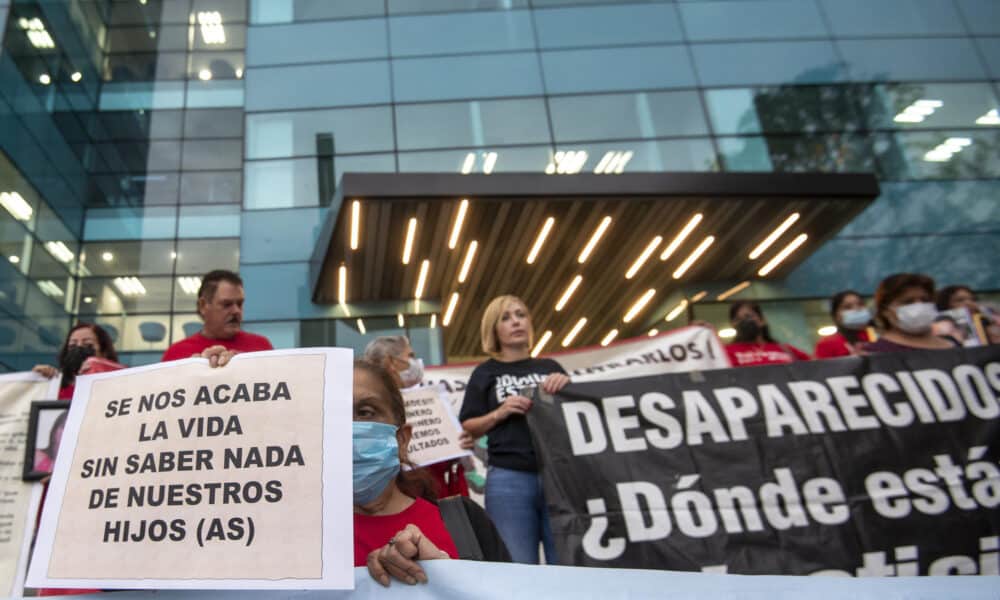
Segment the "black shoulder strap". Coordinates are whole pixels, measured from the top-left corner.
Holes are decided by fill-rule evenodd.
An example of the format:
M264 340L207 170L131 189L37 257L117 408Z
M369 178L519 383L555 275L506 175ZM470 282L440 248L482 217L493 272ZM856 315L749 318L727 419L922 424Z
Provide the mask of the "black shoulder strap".
M444 523L456 546L460 559L480 561L484 561L484 554L462 501L462 496L454 496L439 500L438 507Z

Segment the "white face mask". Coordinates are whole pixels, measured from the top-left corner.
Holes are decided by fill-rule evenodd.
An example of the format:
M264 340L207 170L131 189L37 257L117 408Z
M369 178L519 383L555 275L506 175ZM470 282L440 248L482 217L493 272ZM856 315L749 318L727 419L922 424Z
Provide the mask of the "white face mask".
M423 364L422 359L416 358L407 358L409 365L405 370L398 372L404 388L408 388L419 384L423 378Z
M932 323L938 312L934 304L927 302L909 304L900 306L894 309L897 319L897 324L900 330L911 335L921 335L930 331Z

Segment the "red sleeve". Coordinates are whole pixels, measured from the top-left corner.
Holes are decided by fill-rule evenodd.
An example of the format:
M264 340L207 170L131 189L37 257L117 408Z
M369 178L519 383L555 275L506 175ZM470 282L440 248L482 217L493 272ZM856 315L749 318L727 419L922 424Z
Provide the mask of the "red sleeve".
M838 335L833 335L822 338L816 345L815 350L815 357L818 359L835 358L849 355L845 344L841 342Z
M195 352L194 346L191 343L189 338L174 343L166 350L160 362L165 362L190 358Z
M786 349L792 353L796 360L801 361L808 361L812 359L810 355L795 347L789 344L785 344Z

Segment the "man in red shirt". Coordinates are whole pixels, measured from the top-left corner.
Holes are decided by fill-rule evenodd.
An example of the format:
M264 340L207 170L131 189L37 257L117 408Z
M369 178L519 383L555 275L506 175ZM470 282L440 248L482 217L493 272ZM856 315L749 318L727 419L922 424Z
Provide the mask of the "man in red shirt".
M163 362L194 357L207 358L213 368L224 366L237 353L274 349L266 337L242 331L243 306L245 298L242 279L235 273L227 270L214 270L204 276L198 292L197 308L204 323L202 330L187 338L174 343L167 349L162 358Z

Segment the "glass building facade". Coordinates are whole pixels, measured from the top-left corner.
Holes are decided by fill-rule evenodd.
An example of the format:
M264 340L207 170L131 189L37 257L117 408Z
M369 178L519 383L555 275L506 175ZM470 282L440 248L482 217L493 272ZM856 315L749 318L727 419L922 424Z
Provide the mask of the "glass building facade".
M811 348L817 326L830 322L821 299L845 287L871 294L881 277L902 270L929 273L941 284L963 283L987 292L1000 288L1000 4L992 0L683 0L640 2L569 0L126 0L0 1L0 23L5 23L0 63L0 227L0 367L15 371L51 360L71 321L78 318L110 326L127 363L155 362L167 345L200 327L194 307L198 275L213 268L238 269L247 283L246 329L269 336L276 347L325 344L360 346L374 334L407 332L428 362L443 362L440 334L425 317L397 319L403 305L372 307L366 332L311 301L310 260L343 172L544 173L674 171L875 172L883 190L876 202L783 281L751 286L743 296L760 299L783 339ZM724 322L723 304L701 303L694 316Z

